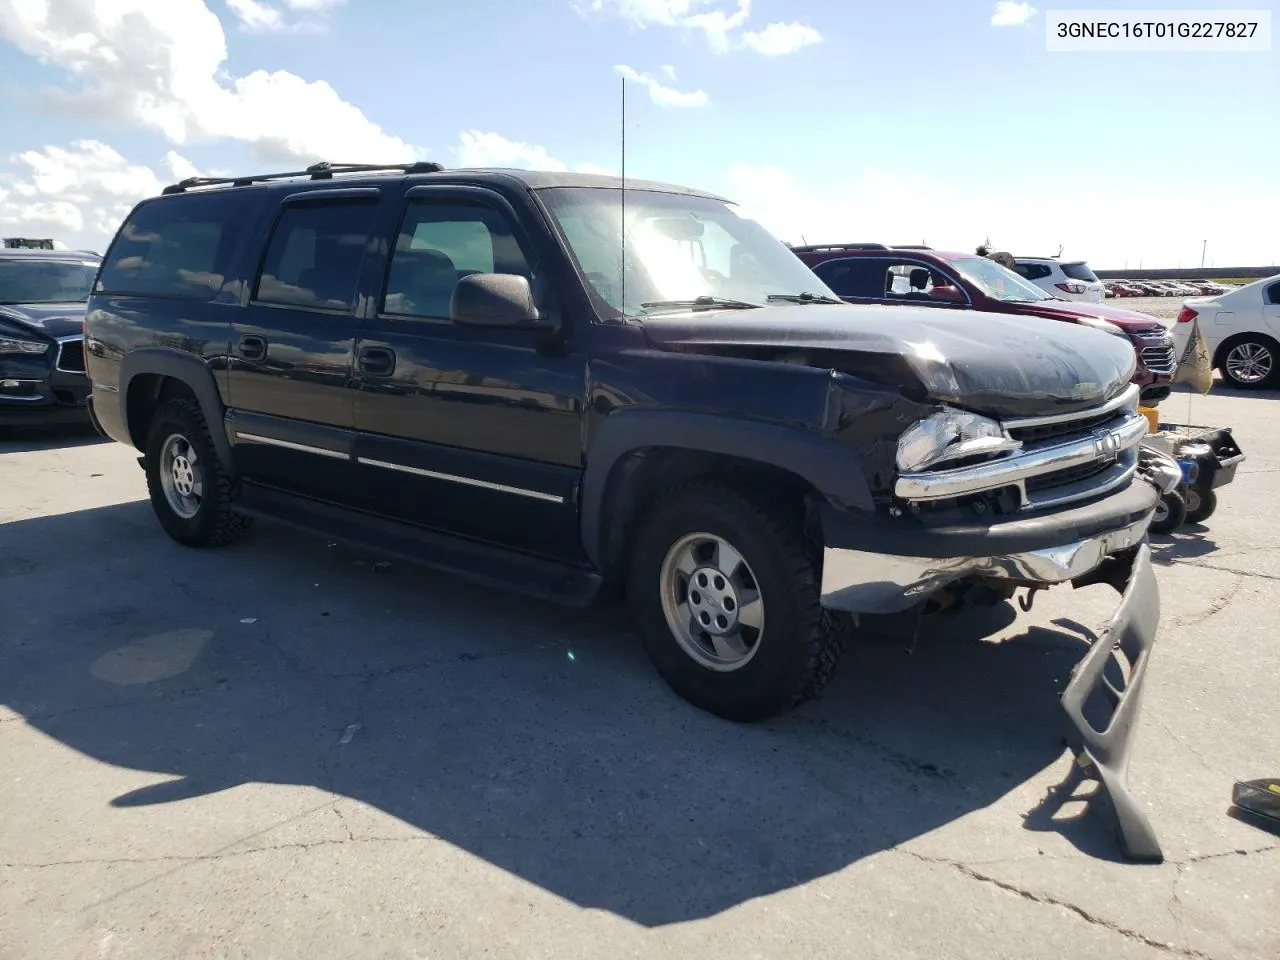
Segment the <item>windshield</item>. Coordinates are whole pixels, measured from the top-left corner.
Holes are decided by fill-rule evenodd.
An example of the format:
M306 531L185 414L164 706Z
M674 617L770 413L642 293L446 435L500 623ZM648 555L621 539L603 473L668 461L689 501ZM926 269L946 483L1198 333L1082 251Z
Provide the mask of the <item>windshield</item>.
M540 192L587 279L602 300L627 317L674 311L698 298L714 298L724 304L703 302L700 306L712 309L736 301L738 307L769 304L770 298L810 294L839 302L835 294L787 247L757 223L740 217L727 205L719 200L645 190L625 191L625 270L622 261L622 191L610 188L556 188Z
M979 288L984 294L998 300L1009 302L1033 302L1054 299L1038 287L1011 270L989 259L980 256L950 260L949 264L967 280Z
M93 262L16 258L0 259L0 303L16 304L87 302L99 265Z

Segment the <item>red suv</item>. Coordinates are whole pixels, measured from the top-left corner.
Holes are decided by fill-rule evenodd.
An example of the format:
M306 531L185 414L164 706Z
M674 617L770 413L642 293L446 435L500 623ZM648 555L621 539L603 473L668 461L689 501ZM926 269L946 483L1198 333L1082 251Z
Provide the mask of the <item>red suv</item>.
M851 303L908 303L947 309L972 309L998 313L1029 315L1092 326L1126 336L1134 346L1138 362L1133 381L1142 387L1142 402L1152 406L1169 396L1176 362L1174 339L1164 323L1149 315L1106 304L1060 300L992 260L972 254L938 251L918 246L891 247L880 244L853 244L792 247L793 252L845 301Z

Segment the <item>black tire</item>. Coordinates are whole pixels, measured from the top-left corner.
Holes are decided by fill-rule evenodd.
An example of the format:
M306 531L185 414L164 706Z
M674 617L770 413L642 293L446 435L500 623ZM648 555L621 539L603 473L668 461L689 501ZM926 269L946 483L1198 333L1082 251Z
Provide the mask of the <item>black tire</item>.
M1181 526L1185 521L1187 509L1183 496L1176 490L1164 495L1157 505L1156 511L1149 528L1150 532L1163 535L1170 534Z
M226 545L240 538L251 525L250 519L232 512L233 486L224 464L219 460L205 419L197 402L189 398L177 398L167 402L158 410L149 427L146 448L146 478L152 506L161 525L172 539L186 546L199 547L214 547ZM202 487L198 505L191 517L182 516L170 503L161 475L165 445L175 435L184 438L196 455Z
M638 528L628 575L628 598L647 651L658 672L677 693L697 707L734 722L752 722L766 719L818 695L837 667L845 638L832 618L823 617L816 557L806 550L799 517L790 517L786 509L771 507L728 486L706 481L695 481L666 493L647 513ZM689 653L668 624L663 603L662 571L669 551L686 536L699 532L723 539L740 554L768 613L750 648L754 651L742 666L722 672L702 664Z
M1230 339L1219 348L1218 354L1219 360L1217 367L1225 384L1239 390L1252 390L1269 389L1280 385L1280 344L1265 335L1257 334L1245 334ZM1267 374L1256 379L1242 380L1232 369L1234 355L1241 350L1254 351L1259 362L1265 362L1269 369Z
M1193 487L1188 489L1185 499L1187 508L1184 522L1197 524L1202 523L1210 517L1216 511L1218 503L1215 491L1208 489L1201 490Z

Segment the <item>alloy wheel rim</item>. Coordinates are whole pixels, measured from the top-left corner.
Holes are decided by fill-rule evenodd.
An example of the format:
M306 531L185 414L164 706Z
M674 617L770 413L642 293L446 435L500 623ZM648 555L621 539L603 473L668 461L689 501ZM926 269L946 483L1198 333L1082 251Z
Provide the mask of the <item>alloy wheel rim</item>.
M168 506L180 518L189 520L196 516L202 503L203 493L203 468L195 449L187 438L180 434L171 434L162 445L158 472L161 485Z
M660 571L660 586L663 612L671 633L688 656L703 667L718 672L731 672L745 667L758 652L765 625L764 599L754 574L740 552L724 538L710 533L698 532L685 535L675 542L667 552Z
M1229 353L1226 362L1227 372L1238 382L1249 384L1261 382L1270 376L1274 368L1274 358L1270 350L1264 345L1253 342L1237 344Z

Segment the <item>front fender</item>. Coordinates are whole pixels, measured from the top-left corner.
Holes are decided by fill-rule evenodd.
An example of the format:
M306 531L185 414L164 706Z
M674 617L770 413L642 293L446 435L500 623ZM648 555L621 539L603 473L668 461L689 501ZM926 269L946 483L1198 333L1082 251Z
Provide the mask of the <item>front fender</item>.
M849 509L873 510L873 501L860 459L853 450L829 438L794 427L718 415L676 411L623 411L608 416L599 426L587 454L581 494L582 537L585 554L599 567L602 558L605 499L612 472L627 454L645 448L677 448L735 457L779 468L804 479L832 503Z

